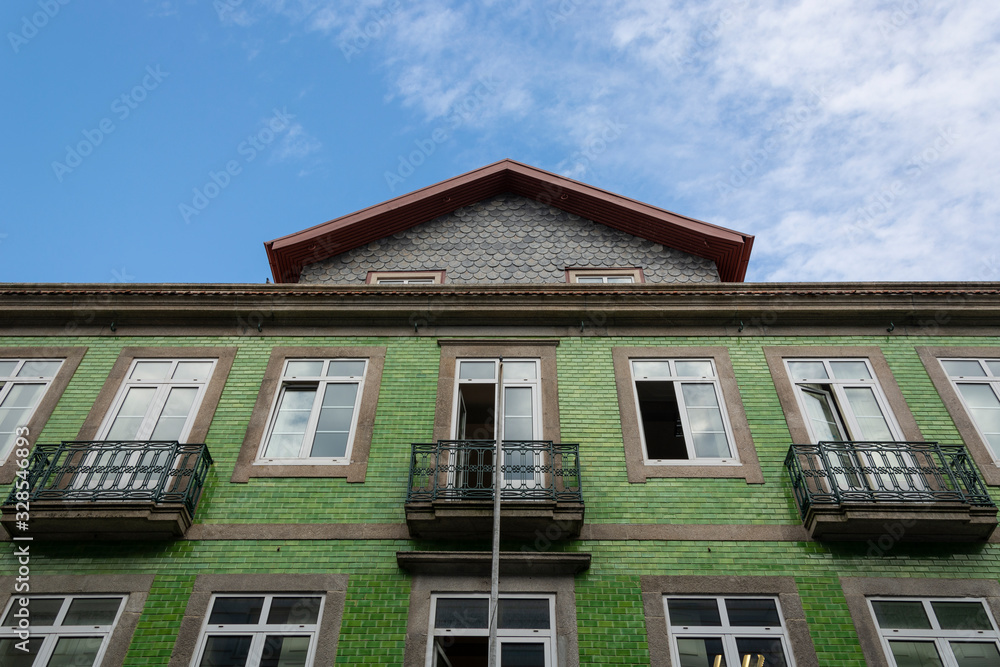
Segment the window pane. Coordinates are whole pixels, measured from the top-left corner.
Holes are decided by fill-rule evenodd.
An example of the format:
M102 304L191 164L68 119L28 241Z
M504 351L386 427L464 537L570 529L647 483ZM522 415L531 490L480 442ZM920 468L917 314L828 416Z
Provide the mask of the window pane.
M730 625L749 627L781 627L781 622L775 600L767 599L734 598L725 600L726 607Z
M19 361L5 360L0 362L0 377L12 377Z
M354 410L354 405L359 384L347 383L345 384L329 384L325 389L321 411L311 453L312 457L345 457Z
M682 391L685 403L687 407L707 407L714 408L717 412L719 406L714 384L698 384L686 382L682 384ZM722 425L720 419L718 426Z
M922 603L918 601L896 601L874 600L872 604L879 626L884 629L931 629L931 623L927 617Z
M962 642L952 641L950 646L955 656L958 667L1000 667L1000 653L995 642Z
M321 375L324 362L319 360L313 360L311 361L291 361L287 362L285 377L317 377Z
M889 441L894 439L890 430L888 424L876 399L873 389L869 387L850 387L845 389L845 394L862 432L856 436L860 439L874 441Z
M711 362L706 360L685 360L676 362L676 370L678 376L687 377L714 377L714 373Z
M252 636L210 636L206 642L206 646L199 667L244 667L249 653Z
M695 452L697 458L726 458L731 456L727 438L724 432L692 433L692 442Z
M830 441L844 441L844 436L834 414L831 397L827 393L804 390L802 394L806 412L817 442Z
M327 376L334 377L358 377L363 376L365 369L365 361L331 361L327 372Z
M958 386L969 407L973 409L982 408L995 408L1000 406L1000 402L989 384L971 383L958 383Z
M316 387L293 387L284 387L281 395L276 417L264 454L267 458L292 458L301 456L302 443L315 398Z
M721 639L717 638L678 638L677 643L680 667L727 667ZM715 661L716 657L722 657L717 666Z
M188 387L175 387L170 390L169 395L151 436L151 440L179 440L191 411L198 392L198 388Z
M831 361L830 365L835 378L842 380L851 380L872 379L866 363L862 361Z
M986 376L986 374L978 360L950 360L941 362L949 376L979 377Z
M26 424L35 405L45 389L45 385L37 384L18 384L13 386L0 407L0 455L3 455L16 440L16 429Z
M26 361L18 373L18 377L23 378L30 378L39 377L50 378L55 376L62 362L58 360L52 360L50 361ZM5 374L0 370L0 376Z
M316 623L318 618L320 603L320 597L275 597L272 601L268 616L267 623L280 625L291 624L298 624L303 625Z
M684 626L722 626L717 601L713 599L668 599L669 616L671 625Z
M634 283L634 277L632 276L607 276L607 283Z
M828 375L822 362L818 361L791 361L787 363L793 380L814 379L827 379Z
M102 637L62 637L57 641L54 651L48 662L46 667L90 667L94 664L102 643Z
M349 438L349 434L345 432L341 433L332 432L317 432L308 456L315 458L342 458L346 456L347 449Z
M787 665L781 640L777 638L745 638L737 637L736 641L738 653L742 662L746 656L750 655L749 666L754 667L761 664L766 667L787 667ZM763 656L763 663L759 662Z
M150 404L156 392L156 388L150 387L130 387L108 434L107 439L112 440L136 440L137 436Z
M933 601L931 605L941 628L949 630L993 630L989 617L982 603L978 602L955 602Z
M268 635L265 640L261 659L259 663L259 667L305 667L309 648L310 636L286 636Z
M549 629L550 625L549 608L549 601L545 599L500 599L498 613L498 628L507 629Z
M238 624L255 624L259 621L264 601L264 597L223 597L215 600L209 620L209 624L215 625Z
M501 652L500 667L545 667L545 648L543 643L511 642L503 642L501 646Z
M32 667L35 658L44 640L39 637L33 637L28 640L27 652L22 651L14 646L23 640L16 638L8 638L0 639L0 665L7 667Z
M577 276L577 283L604 283L604 278L599 276Z
M485 598L438 598L436 606L435 621L435 628L488 628L489 608L489 600Z
M901 641L890 641L889 645L896 662L897 667L942 667L942 663L933 642Z
M173 380L188 381L203 381L208 379L211 373L213 363L210 361L183 361L178 363L175 371L173 375Z
M491 361L482 361L476 362L464 361L459 363L459 379L495 379L495 364Z
M90 626L109 625L113 623L121 603L121 598L101 598L95 599L79 598L73 600L61 625L66 626Z
M161 380L166 379L172 365L171 361L141 361L136 363L132 373L129 379L136 380Z
M668 361L633 361L633 373L636 378L667 377L671 376L670 366Z
M992 375L1000 377L1000 360L987 360L986 364L989 370Z
M533 362L521 362L513 361L511 362L504 362L503 367L503 376L505 382L519 380L536 379L536 364Z
M28 608L31 622L32 627L51 626L54 622L65 598L28 598ZM17 625L18 619L14 614L23 607L16 603L11 606L3 623L3 627L13 627Z

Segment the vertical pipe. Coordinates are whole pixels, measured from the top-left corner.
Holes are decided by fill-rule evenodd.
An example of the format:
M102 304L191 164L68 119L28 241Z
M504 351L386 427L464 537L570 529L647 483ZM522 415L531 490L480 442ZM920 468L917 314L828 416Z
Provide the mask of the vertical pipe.
M498 394L495 432L496 446L494 456L494 476L493 493L494 497L493 520L493 534L491 572L489 655L488 662L489 667L496 667L497 661L498 588L499 582L500 546L501 483L500 469L502 460L502 451L504 416L503 360L500 356L498 366L497 390Z

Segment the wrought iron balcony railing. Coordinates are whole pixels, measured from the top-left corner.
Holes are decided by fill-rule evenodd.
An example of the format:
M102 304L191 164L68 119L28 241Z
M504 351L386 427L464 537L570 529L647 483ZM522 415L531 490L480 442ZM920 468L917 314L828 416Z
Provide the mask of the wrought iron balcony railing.
M492 440L450 440L424 444L412 444L407 504L442 500L492 500L496 442ZM578 444L557 444L550 441L503 441L500 468L501 500L554 501L564 503L582 503L580 475L579 448Z
M37 444L32 453L28 470L29 502L119 503L148 501L158 504L183 504L192 516L199 500L212 459L205 444L181 444L175 441L65 441L57 445ZM5 500L8 505L15 503L15 490Z
M811 506L827 506L848 503L958 503L972 506L995 507L983 482L962 445L940 445L935 442L821 442L814 445L792 445L785 460L798 506L804 515Z

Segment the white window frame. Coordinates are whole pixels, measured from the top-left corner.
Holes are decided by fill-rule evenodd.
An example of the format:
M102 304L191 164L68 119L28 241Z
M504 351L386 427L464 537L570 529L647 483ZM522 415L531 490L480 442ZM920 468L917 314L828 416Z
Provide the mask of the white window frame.
M135 441L149 440L172 388L196 388L197 392L184 425L177 439L180 444L186 442L199 411L209 384L218 364L218 359L210 358L142 358L133 359L113 401L97 433L97 440L106 440L108 435L131 388L144 387L156 387L156 394L148 407ZM138 364L145 362L157 363L168 362L172 364L167 379L146 380L130 379ZM195 380L174 380L170 378L176 370L177 365L182 362L211 363L211 368L206 377Z
M113 634L125 608L129 596L124 594L102 594L68 595L46 594L24 596L30 599L62 599L63 602L53 625L44 626L31 622L30 627L31 638L43 637L43 642L33 664L38 667L46 665L59 640L63 638L103 636L92 666L101 665ZM61 622L65 617L73 600L81 599L108 599L119 598L119 606L112 624L97 626L62 626ZM12 638L17 642L21 641L16 632L16 628L2 627L0 631L0 639ZM2 621L22 596L13 595L0 617Z
M641 268L566 268L566 274L567 282L574 284L636 284L644 282ZM600 281L589 280L581 283L580 278L600 278ZM626 278L631 278L627 281L615 280L609 282L609 278Z
M741 465L735 444L735 439L729 417L729 412L722 393L718 370L715 360L711 358L663 357L629 358L629 368L632 384L632 394L639 425L639 433L645 465ZM646 441L645 428L638 393L637 381L652 382L669 382L674 385L676 399L684 433L685 444L688 454L688 459L650 459ZM730 453L730 457L697 457L692 439L690 421L682 391L679 390L678 384L711 384L714 389L725 431L726 438ZM707 362L711 364L713 376L681 376L676 373L676 362ZM645 361L669 363L671 376L649 376L637 377L634 364Z
M268 593L248 592L214 593L209 602L198 638L197 647L190 662L191 667L198 667L209 638L213 636L237 636L252 635L251 645L247 656L247 665L254 667L259 664L266 635L301 636L309 636L310 640L307 654L306 667L313 665L317 649L319 628L321 627L326 601L326 594L321 592L306 592L300 591ZM320 600L315 624L269 624L265 622L274 599L285 597L314 597ZM257 598L265 598L259 621L255 624L209 624L214 605L218 599L229 598Z
M786 372L793 387L798 405L807 430L813 443L818 443L819 439L814 429L803 393L814 390L803 385L829 385L830 390L822 393L829 395L833 400L832 408L839 428L846 441L867 441L860 434L860 426L850 406L844 389L858 387L870 388L886 422L893 441L904 441L902 431L885 395L870 360L863 357L854 358L826 357L783 358ZM857 362L864 363L870 377L863 379L835 379L830 362ZM823 363L828 378L799 378L792 373L790 364L798 362Z
M16 428L25 426L31 419L58 374L62 370L65 359L25 357L27 358L0 358L0 362L13 362L17 364L10 376L0 376L0 407L1 409L15 385L43 385L42 390L28 410L25 416L19 423L15 424L9 442L4 443L0 440L0 463L6 460L16 440ZM18 373L22 370L25 364L31 362L58 362L59 366L51 376L29 377L18 377Z
M988 643L991 639L1000 652L1000 633L997 628L997 622L984 598L912 597L870 596L866 598L867 610L879 636L882 650L890 667L897 667L889 644L890 640L919 641L933 641L944 667L958 667L950 647L950 640L963 640L978 643ZM941 628L931 605L932 602L959 602L968 603L975 602L981 604L993 628L992 631L978 630L946 630ZM884 629L880 627L873 606L873 601L912 602L921 602L931 624L932 629Z
M670 644L671 664L681 665L677 638L721 638L726 656L725 664L735 667L741 664L735 638L760 638L780 640L788 667L795 667L795 660L786 622L779 597L772 595L687 595L663 594L662 599L663 608ZM730 624L725 604L726 599L764 599L773 600L779 615L780 627L734 626ZM718 606L722 626L675 626L671 624L668 600L686 599L715 600Z
M994 374L986 362L1000 363L1000 359L985 357L947 357L937 359L958 397L960 402L995 463L1000 464L1000 450L995 449L981 426L976 419L958 384L983 384L989 387L1000 401L1000 375ZM978 362L985 375L981 376L965 376L951 375L944 364L949 361Z
M280 379L272 401L266 429L258 448L258 453L253 465L350 465L358 425L360 408L365 388L365 383L370 365L370 360L366 358L307 358L291 357L284 360ZM326 386L332 384L357 384L357 388L345 453L343 457L312 457L308 455L314 441ZM278 415L278 409L288 386L315 386L316 390L310 415L304 435L299 457L288 457L282 458L265 456L265 452L270 440ZM331 362L364 362L364 369L361 376L325 376ZM289 364L297 362L316 362L323 361L323 367L319 376L297 377L287 376Z
M549 611L549 629L497 629L497 665L500 665L500 649L504 643L543 643L546 648L546 667L556 667L558 663L556 634L555 595L547 594L500 594L499 598L503 600L520 599L547 600ZM431 599L428 638L425 657L425 666L431 667L435 666L437 639L444 637L489 637L489 628L436 628L435 623L438 600L444 598L475 599L489 599L491 595L483 593L441 592L432 594Z
M445 277L445 271L441 270L432 270L428 271L370 271L365 281L369 284L443 284Z

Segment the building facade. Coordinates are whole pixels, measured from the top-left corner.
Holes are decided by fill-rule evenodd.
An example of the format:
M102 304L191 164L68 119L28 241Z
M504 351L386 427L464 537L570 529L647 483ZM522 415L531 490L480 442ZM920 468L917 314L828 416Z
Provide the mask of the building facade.
M275 285L0 285L0 481L11 486L1 517L7 544L0 554L0 664L138 666L359 664L452 667L486 665L494 466L500 437L501 529L498 664L513 667L596 665L825 667L1000 666L1000 533L995 531L1000 470L1000 283L744 284L753 238L506 160L265 245Z

